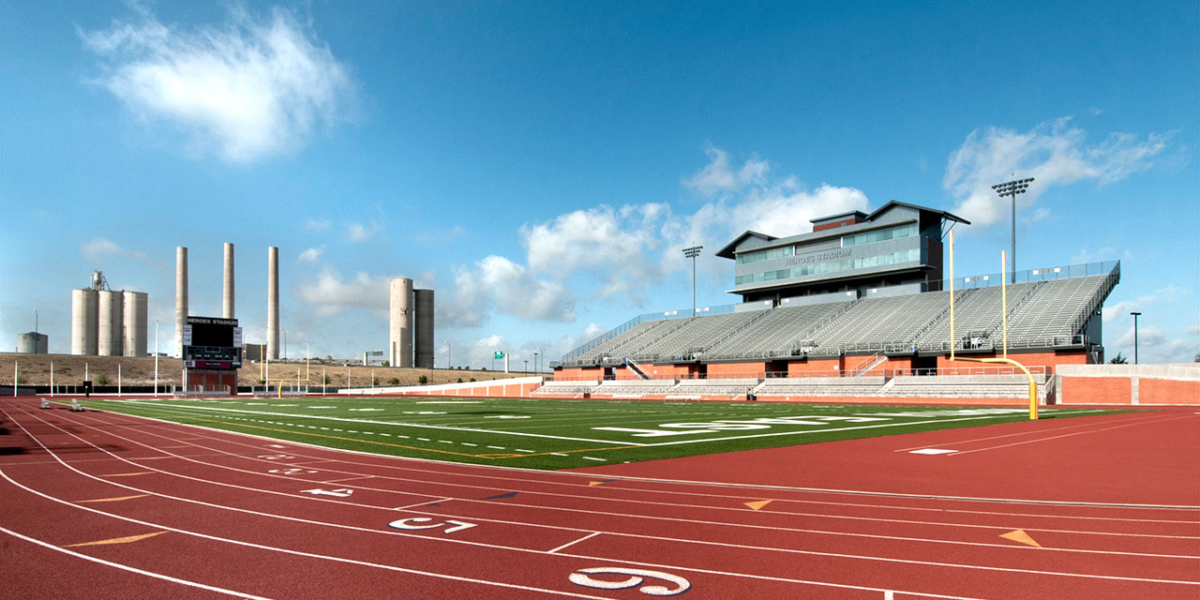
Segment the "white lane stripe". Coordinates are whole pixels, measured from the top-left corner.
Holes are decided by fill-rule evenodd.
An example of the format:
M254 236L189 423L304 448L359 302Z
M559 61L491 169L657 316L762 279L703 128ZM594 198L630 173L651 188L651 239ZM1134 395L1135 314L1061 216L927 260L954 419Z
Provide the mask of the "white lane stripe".
M962 451L957 454L959 455L1014 446L1047 441L1068 437L1090 434L1113 429L1117 429L1136 426L1146 424L1152 424L1181 419L1191 419L1187 416L1176 416L1168 418L1151 421L1141 421L1130 423L1126 423L1105 428L1059 435L1055 436L1017 442L988 447Z
M173 583L238 597L257 600L270 600L269 598L263 597L173 577L109 561L74 551L23 535L0 526L0 532L4 533L25 541L78 558L97 563L105 566L127 571L140 575L152 577Z
M594 537L600 535L601 532L597 531L583 537L567 543L548 551L548 553L553 554L559 551L576 544L585 541Z
M946 544L1012 549L1017 547L1007 544L992 544L976 542L967 542L897 536L890 536L821 530L812 530L727 523L718 521L698 521L694 519L683 519L664 517L638 516L631 517L649 520L678 521L689 523L700 523L776 531L823 534L850 537L859 537ZM1154 554L1145 554L1111 551L1062 548L1049 548L1044 550L1049 551L1076 553L1142 556L1161 558L1194 558L1186 555ZM573 509L522 504L515 504L526 508L574 512L592 515L619 516L630 517L628 513L619 513ZM934 525L935 523L889 519L881 519L866 517L857 517L798 513L804 516L811 516L869 521L877 521ZM521 526L579 531L578 529L518 522L475 518L479 520ZM216 505L212 505L216 507L289 520L297 520L301 522L310 522L306 520L249 511ZM1124 536L1130 534L1108 533L1110 532L1066 531L1039 529L1040 531L1069 533ZM628 501L633 503L677 507L700 508L713 508L699 505L685 505L665 503ZM210 483L265 493L287 495L282 493L215 482ZM992 525L946 524L947 526L960 527L993 529L998 526ZM173 475L182 478L205 482L206 480L160 471L165 474ZM346 502L327 500L338 503L371 508L379 508L369 505L359 505ZM1167 537L1172 538L1181 537L1191 539L1190 536L1165 536L1143 535L1140 537ZM461 499L464 501L494 504L490 502L470 499ZM147 491L123 485L121 487L141 492ZM310 523L322 524L337 527L341 526L315 521ZM476 488L479 486L464 486L457 484L446 484L458 487L467 487ZM659 539L652 536L641 536L631 535L631 537L645 537L651 539ZM988 567L964 565L969 568L988 568ZM115 436L135 443L140 443L121 436ZM550 494L545 495L562 496L568 496L563 494ZM625 535L614 531L612 535ZM394 492L394 490L379 490L377 491ZM411 506L419 506L426 503L418 503ZM509 507L514 505L509 502L505 502ZM164 496L153 492L146 492L156 495ZM192 501L201 504L207 504L202 502ZM125 460L117 456L118 460ZM427 512L422 514L435 514ZM438 515L442 516L454 516L452 515ZM351 527L346 527L350 529L358 529Z
M104 512L93 508L74 504L27 487L10 478L1 468L0 476L14 485L26 491L50 500L101 515L153 528L161 529L204 539L262 550L304 557L392 571L449 580L495 586L504 588L546 593L557 595L595 600L609 600L603 597L571 593L535 587L418 570L333 556L324 555L225 538L148 522L133 518ZM503 547L480 544L481 546L503 550ZM396 535L392 532L375 532ZM229 508L216 505L211 505L218 508ZM528 550L540 554L545 552ZM88 474L76 471L84 476Z
M1145 509L1198 511L1200 506L1182 506L1104 503L1077 501L1059 501L999 498L946 496L822 488L808 488L755 484L742 484L615 475L605 475L613 479L632 482L727 489L812 494L836 494L888 498L955 501L1044 506L1091 507L1140 510ZM414 463L429 465L436 468L418 469L389 462L385 464L338 459L339 464L403 471L414 471L423 476L429 474L536 484L575 487L577 482L561 482L477 473L476 470L525 473L531 470L518 467L455 464L425 459L408 459L405 464ZM1196 520L1148 519L1113 517L967 510L936 507L919 507L898 505L792 499L785 500L792 503L906 511L958 513L972 515L990 515L1010 518L1023 517L1049 519L1154 523L1196 524ZM234 442L215 435L245 437L260 443L263 437L241 432L218 430L149 417L100 411L108 415L155 422L160 427L171 431L173 436L153 435L174 440L175 431L171 428L184 428L190 434L204 432L209 440L255 448L257 444ZM667 495L742 500L745 494L727 495L657 489L640 489L641 492ZM1195 536L1172 536L1094 532L1101 535L1186 539L1200 539ZM341 452L337 449L303 442L291 442L314 450ZM412 479L390 476L379 476L400 481L424 482L424 479ZM293 465L318 464L332 460L323 458L306 463L293 461ZM234 468L178 457L202 464L244 472ZM446 483L455 486L476 489L494 489L490 487ZM206 446L194 445L199 448L230 455L234 454ZM470 468L471 472L447 471L448 467ZM1070 530L1053 530L1064 533L1078 533ZM504 451L505 447L487 446ZM929 524L942 525L941 520ZM582 473L579 477L594 477ZM566 477L574 474L563 471ZM564 494L557 495L567 497L577 497Z

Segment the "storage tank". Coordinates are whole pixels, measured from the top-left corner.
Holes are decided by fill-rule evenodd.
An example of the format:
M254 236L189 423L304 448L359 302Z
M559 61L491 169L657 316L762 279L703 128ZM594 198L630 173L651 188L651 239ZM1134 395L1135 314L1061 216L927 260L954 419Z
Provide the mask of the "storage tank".
M183 330L188 314L188 260L186 247L177 247L176 262L177 271L176 276L175 333L175 356L182 357Z
M148 321L148 294L144 292L123 291L124 314L123 318L124 328L123 349L125 357L147 357Z
M413 283L411 279L403 278L394 278L390 284L390 295L389 344L388 353L390 366L413 367L413 331L412 327L413 321L412 299L413 293Z
M415 309L415 359L414 363L417 368L434 368L435 341L434 336L434 290L418 289L414 291Z
M98 315L99 321L97 354L101 356L123 356L123 339L124 335L123 326L124 311L123 304L123 292L108 290L99 290L98 295Z
M20 334L18 338L18 343L17 352L23 354L48 354L48 335L32 332Z
M267 336L268 355L270 360L277 360L280 356L279 294L278 248L271 245L268 249L268 293Z
M93 289L74 289L72 295L71 355L96 355L98 347L98 292Z

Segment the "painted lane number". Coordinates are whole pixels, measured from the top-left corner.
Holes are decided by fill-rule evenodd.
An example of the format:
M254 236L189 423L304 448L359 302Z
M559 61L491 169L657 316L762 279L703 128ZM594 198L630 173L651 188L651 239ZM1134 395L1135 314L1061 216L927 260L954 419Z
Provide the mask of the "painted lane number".
M397 520L387 524L393 528L403 530L421 530L434 529L446 527L442 532L444 534L449 534L478 526L475 524L452 520L448 520L444 522L439 522L429 523L433 520L428 517L414 517Z
M303 490L299 493L303 493L315 495L329 496L341 498L351 497L353 489L343 488L329 490L319 489Z
M599 567L595 568L580 569L569 576L569 580L578 585L595 589L612 590L622 590L642 585L646 578L660 579L675 585L674 589L661 585L647 585L640 587L639 591L646 595L664 597L681 595L689 590L691 586L690 582L681 577L667 573L646 570L615 567ZM628 579L616 581L593 578L589 575L629 575Z

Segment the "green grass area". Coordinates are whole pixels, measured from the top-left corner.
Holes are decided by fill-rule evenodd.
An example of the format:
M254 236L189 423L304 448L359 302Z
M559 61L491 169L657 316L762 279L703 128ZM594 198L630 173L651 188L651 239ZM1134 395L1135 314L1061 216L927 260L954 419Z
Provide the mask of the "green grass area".
M955 428L1028 420L1025 408L891 406L887 405L809 405L805 404L521 399L344 397L295 398L90 400L83 403L86 407L318 445L372 453L472 463L544 469L562 469ZM1042 408L1042 419L1101 414L1101 410Z

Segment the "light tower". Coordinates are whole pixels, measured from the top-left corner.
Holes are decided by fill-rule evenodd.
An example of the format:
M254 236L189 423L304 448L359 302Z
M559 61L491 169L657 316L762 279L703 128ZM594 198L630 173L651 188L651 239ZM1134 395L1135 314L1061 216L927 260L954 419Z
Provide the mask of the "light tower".
M693 265L693 288L692 317L695 318L696 279L696 259L703 247L701 246L694 246L682 249L685 256L692 259Z
M1029 183L1034 181L1034 177L1021 180L1015 180L991 186L998 194L1002 198L1009 195L1012 199L1012 233L1011 250L1012 276L1011 283L1016 284L1016 257L1015 245L1016 232L1015 217L1016 213L1015 204L1015 199L1017 195L1026 192Z

